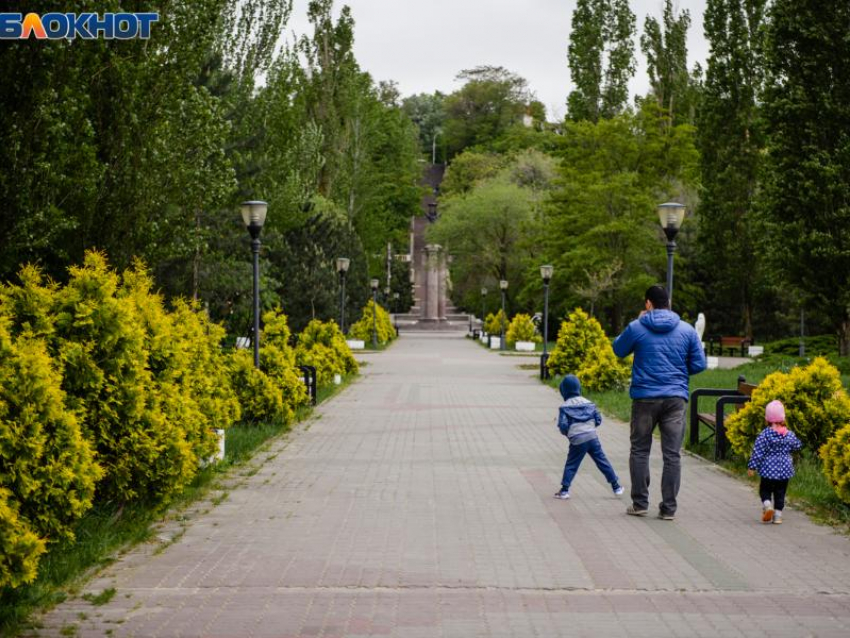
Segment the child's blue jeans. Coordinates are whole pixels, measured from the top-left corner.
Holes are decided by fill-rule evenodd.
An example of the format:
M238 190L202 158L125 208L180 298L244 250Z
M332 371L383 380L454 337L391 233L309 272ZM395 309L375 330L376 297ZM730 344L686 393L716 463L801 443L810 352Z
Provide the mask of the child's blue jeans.
M601 443L597 437L580 444L570 444L563 475L562 482L562 487L568 490L572 482L585 455L589 455L610 484L614 485L618 483L618 478L612 466L608 460L602 449Z

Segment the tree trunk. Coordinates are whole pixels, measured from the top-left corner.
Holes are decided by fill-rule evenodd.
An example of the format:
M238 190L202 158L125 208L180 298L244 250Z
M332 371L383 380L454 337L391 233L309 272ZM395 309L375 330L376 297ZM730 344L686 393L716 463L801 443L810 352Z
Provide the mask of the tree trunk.
M850 317L845 316L844 320L842 321L839 333L839 356L850 356Z

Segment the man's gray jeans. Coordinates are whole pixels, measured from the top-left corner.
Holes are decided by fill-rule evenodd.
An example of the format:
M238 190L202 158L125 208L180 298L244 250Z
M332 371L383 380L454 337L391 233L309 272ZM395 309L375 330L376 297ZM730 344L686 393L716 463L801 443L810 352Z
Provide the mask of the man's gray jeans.
M681 450L685 427L685 400L677 397L669 398L637 399L632 402L630 441L631 445L629 463L631 482L631 496L634 509L645 510L649 508L649 495L650 475L649 460L655 426L659 427L663 460L663 469L661 481L662 500L659 511L664 514L675 514L677 507L676 498L680 487L681 475Z

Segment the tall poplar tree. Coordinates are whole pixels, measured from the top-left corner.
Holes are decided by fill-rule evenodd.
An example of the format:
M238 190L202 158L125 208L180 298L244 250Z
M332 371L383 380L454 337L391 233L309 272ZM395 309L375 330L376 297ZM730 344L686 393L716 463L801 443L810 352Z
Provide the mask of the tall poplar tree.
M765 214L771 226L776 264L789 282L813 301L813 305L825 314L839 336L841 355L850 355L850 193L850 41L850 4L843 2L822 3L815 0L775 0L771 8L765 48L767 76L764 106L768 137L768 155L766 179Z
M754 217L764 139L758 105L763 75L761 49L761 38L766 0L709 0L704 19L706 37L711 47L702 99L698 131L698 146L701 153L702 200L699 207L698 260L702 266L707 307L711 309L709 320L715 327L752 336L755 297L761 282L759 251L756 246L757 226Z
M652 95L660 107L666 109L674 123L694 123L697 93L697 85L701 70L697 64L693 79L687 68L687 35L691 22L690 13L686 10L676 15L672 0L665 0L663 15L661 22L651 16L647 16L641 38L641 49L646 57Z
M572 19L572 28L568 50L568 60L571 73L571 80L575 88L568 97L568 116L575 121L588 120L595 123L601 118L610 118L623 111L628 102L628 82L635 72L634 44L635 16L631 11L627 0L578 0Z

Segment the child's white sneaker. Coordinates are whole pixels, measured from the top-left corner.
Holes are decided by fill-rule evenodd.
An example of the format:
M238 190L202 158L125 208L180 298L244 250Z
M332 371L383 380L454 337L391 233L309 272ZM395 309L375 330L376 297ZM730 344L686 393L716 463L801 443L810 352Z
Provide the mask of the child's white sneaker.
M778 510L776 510L773 514L773 521L772 519L773 524L782 524L782 511Z
M554 498L562 500L566 500L570 498L570 495L568 490L563 488L554 494Z
M613 493L617 496L623 495L624 493L624 489L621 485L616 485L613 489Z
M762 523L771 523L774 519L774 510L770 501L764 501L763 506Z

